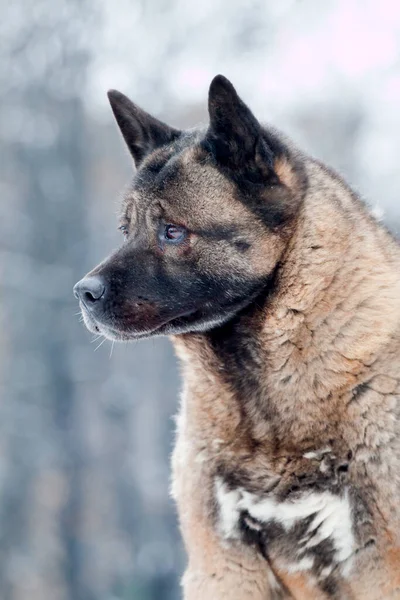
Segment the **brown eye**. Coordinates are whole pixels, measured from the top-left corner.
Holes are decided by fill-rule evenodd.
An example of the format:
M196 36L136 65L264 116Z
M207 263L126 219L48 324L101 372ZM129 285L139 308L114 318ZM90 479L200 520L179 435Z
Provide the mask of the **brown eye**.
M186 237L187 231L184 227L172 224L166 224L164 231L164 237L166 241L174 243L178 243L183 241Z

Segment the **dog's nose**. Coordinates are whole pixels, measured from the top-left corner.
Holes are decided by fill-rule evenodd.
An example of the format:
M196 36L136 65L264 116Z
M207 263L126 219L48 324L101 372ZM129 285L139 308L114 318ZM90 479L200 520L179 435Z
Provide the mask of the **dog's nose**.
M77 283L74 287L73 291L76 298L82 301L85 305L89 307L93 305L102 299L106 291L106 287L102 279L98 276L90 276L84 278Z

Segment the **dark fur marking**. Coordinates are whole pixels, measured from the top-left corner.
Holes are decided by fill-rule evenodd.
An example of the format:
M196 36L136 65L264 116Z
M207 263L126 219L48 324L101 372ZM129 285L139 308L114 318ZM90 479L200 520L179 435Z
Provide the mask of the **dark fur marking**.
M280 265L278 264L273 273L266 278L260 292L247 307L238 313L230 321L223 325L215 328L206 334L210 346L223 366L223 375L227 381L237 393L237 398L252 398L258 403L266 419L271 419L271 408L264 398L258 398L260 391L259 383L261 374L259 365L255 362L254 357L256 355L255 340L253 329L255 321L254 317L257 312L261 312L266 303L273 292Z
M192 232L207 239L216 240L224 239L230 242L234 241L236 235L238 235L238 229L235 227L221 226L217 225L207 229L197 229Z
M234 242L235 247L241 252L245 252L249 250L251 246L251 244L243 240L238 240Z
M347 464L343 464L338 466L337 471L340 473L347 473L349 469L349 465Z
M363 382L365 383L360 384L353 389L351 397L348 403L349 405L352 403L357 401L364 394L370 389L368 382Z
M237 227L221 226L216 226L205 230L207 229L196 229L191 233L193 233L202 237L209 240L224 240L232 244L235 248L241 252L245 252L251 248L251 244L245 240L239 239L235 239L241 235Z
M340 590L337 582L334 577L330 576L329 576L320 583L320 586L322 590L327 596L331 598L340 600Z
M370 389L367 383L363 383L354 388L353 393L353 398L351 399L355 400L360 396Z
M270 561L265 537L265 533L250 527L247 523L253 519L244 511L240 516L239 526L242 536L242 540L247 544L256 548L268 563L275 578L278 588L270 589L271 596L271 600L287 600L292 597L290 592L273 570Z

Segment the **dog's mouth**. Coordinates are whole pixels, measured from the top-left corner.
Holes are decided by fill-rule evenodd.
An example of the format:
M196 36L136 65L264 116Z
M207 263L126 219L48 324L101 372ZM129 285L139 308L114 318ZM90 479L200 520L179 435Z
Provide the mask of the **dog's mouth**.
M141 323L136 323L134 327L130 326L119 319L115 317L111 317L107 322L94 317L84 304L81 301L80 306L84 322L88 330L95 334L103 335L104 337L113 341L127 341L147 338L156 335L169 335L186 328L202 319L202 312L195 308L184 311L168 318L161 318L158 322L148 323L144 321Z

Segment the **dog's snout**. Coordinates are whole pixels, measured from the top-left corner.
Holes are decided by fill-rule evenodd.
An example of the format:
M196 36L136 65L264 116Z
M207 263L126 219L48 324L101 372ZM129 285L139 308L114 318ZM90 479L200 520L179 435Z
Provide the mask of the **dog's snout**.
M86 306L90 307L99 301L104 297L106 289L104 282L101 277L97 276L90 276L84 278L77 283L74 287L74 294L76 298L83 302Z

